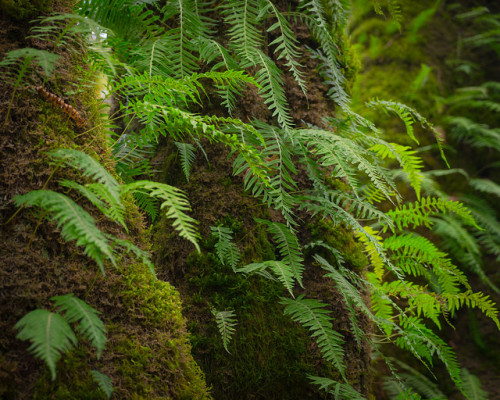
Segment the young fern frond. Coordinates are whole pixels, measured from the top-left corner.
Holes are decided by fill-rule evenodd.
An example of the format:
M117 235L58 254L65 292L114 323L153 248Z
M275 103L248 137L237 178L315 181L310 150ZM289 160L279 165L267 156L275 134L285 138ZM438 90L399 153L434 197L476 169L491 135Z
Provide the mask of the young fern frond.
M333 330L331 321L333 318L328 315L331 312L325 309L325 304L317 300L311 299L306 299L301 295L295 299L289 299L283 298L281 302L285 307L284 314L290 316L292 320L299 323L303 326L311 331L311 335L315 340L324 358L329 362L331 362L340 373L343 379L346 380L345 373L344 351L343 347L344 341L343 336L339 333Z
M77 329L82 336L90 341L97 350L97 358L99 358L105 346L106 340L106 329L102 321L98 316L99 312L85 302L79 299L72 294L67 294L67 295L51 297L51 300L54 301L55 306L59 308L59 312L64 312L63 318L69 323L78 322Z
M235 332L235 327L237 323L236 316L234 310L221 311L213 310L212 309L212 313L215 317L216 323L220 334L222 339L224 349L229 353L228 346Z
M98 385L99 389L101 389L107 397L109 400L114 390L112 381L110 377L96 370L92 370L91 372L93 379Z
M420 197L421 184L424 178L421 172L423 166L423 162L421 158L415 155L417 152L411 150L411 147L407 146L402 146L395 143L387 143L385 142L374 145L370 149L383 159L387 158L392 159L396 159L400 164L404 171L407 175L411 185L414 189L419 200Z
M196 159L196 150L194 146L188 143L173 142L179 150L179 154L181 159L181 166L187 181L189 182L190 171Z
M304 269L302 253L300 245L296 236L287 226L281 223L273 222L256 218L256 222L261 223L266 225L268 231L272 236L282 257L281 261L289 265L293 273L293 275L301 287L303 287L302 280L302 274Z
M56 222L61 230L61 234L66 241L76 240L76 245L84 247L84 253L94 260L100 268L104 276L104 261L109 260L114 265L116 265L116 261L108 241L103 232L98 229L93 218L81 207L68 197L62 194L48 190L35 190L23 195L17 196L14 199L17 206L37 206L47 212L50 218Z
M37 309L27 314L17 322L14 328L19 331L16 337L21 340L30 340L31 344L28 350L47 364L51 373L52 381L56 376L56 364L62 354L70 349L77 344L77 339L69 325L61 315L42 309Z
M223 265L227 264L235 271L240 261L241 257L240 251L237 246L233 241L233 233L231 229L223 226L219 226L215 227L210 227L212 236L216 238L217 242L215 245L216 253L219 259Z
M196 226L198 222L187 214L191 209L185 194L179 189L169 185L151 181L137 181L124 185L121 190L122 194L140 192L148 195L153 198L156 198L163 202L159 205L162 210L166 207L166 217L173 219L173 227L178 231L179 235L193 243L197 250L200 250L198 242L200 236Z

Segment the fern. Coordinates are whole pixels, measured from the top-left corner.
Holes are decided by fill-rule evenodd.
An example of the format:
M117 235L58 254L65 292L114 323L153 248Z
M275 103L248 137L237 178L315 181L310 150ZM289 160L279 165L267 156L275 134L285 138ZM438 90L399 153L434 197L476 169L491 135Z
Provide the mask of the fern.
M480 380L476 376L472 374L466 369L462 369L462 373L463 389L466 394L467 398L471 400L488 400L488 393L482 389Z
M239 250L236 244L232 242L233 238L233 233L231 229L223 226L219 226L217 227L210 227L213 238L214 236L217 240L217 243L215 245L216 253L219 259L223 265L227 264L235 271L241 259L241 255Z
M420 196L421 183L424 177L420 171L423 167L423 163L420 157L415 156L416 151L411 151L409 146L402 146L395 143L381 143L371 147L370 150L374 151L382 158L397 159L409 179L411 185L414 189L419 200Z
M190 171L196 158L195 150L194 146L188 143L184 143L174 142L179 151L179 154L181 158L181 166L187 181L189 181Z
M76 240L76 245L84 247L84 253L93 259L99 266L104 276L104 261L109 260L114 265L116 265L116 261L108 241L105 236L97 227L93 218L81 207L68 197L62 194L48 190L35 190L24 195L16 196L14 200L17 206L37 206L43 209L51 219L58 223L58 227L61 228L61 234L65 240L69 241Z
M99 162L89 155L80 151L71 149L61 149L50 150L47 154L53 159L61 162L61 163L81 171L83 176L92 178L97 182L105 186L114 200L118 203L120 203L120 198L118 188L119 185L117 181Z
M33 352L35 356L46 363L51 373L52 381L56 376L56 364L62 354L72 348L77 343L77 339L68 323L59 314L50 312L42 309L38 309L28 313L20 320L16 324L14 328L19 331L16 337L21 340L30 340L32 343L28 349L29 351Z
M304 299L303 294L295 299L282 299L281 304L285 305L284 314L289 315L294 321L299 323L310 330L312 335L326 360L332 363L345 380L345 369L343 344L344 340L341 334L333 330L331 322L332 318L328 314L330 313L324 308L325 304L313 299Z
M72 294L68 294L63 296L57 296L50 298L60 310L59 312L64 312L64 319L69 323L78 322L78 330L83 337L89 339L97 350L97 357L99 358L105 346L106 338L105 334L106 330L103 323L97 315L100 313L83 301L77 298Z
M110 377L98 371L92 369L91 373L94 380L98 385L100 389L104 392L108 399L112 397L111 396L113 392L113 386L112 381Z
M293 276L303 288L302 279L302 274L304 269L301 249L297 238L294 233L287 228L284 224L269 221L256 218L256 222L261 223L266 225L269 233L272 235L276 243L281 256L283 257L281 261L287 264L291 268Z
M398 229L402 229L410 226L414 227L421 226L431 227L433 223L430 216L451 212L459 216L464 223L470 226L478 227L469 210L464 207L463 204L457 201L453 201L440 198L430 198L423 198L414 203L408 203L387 212L387 215L391 218ZM386 231L389 225L385 225L383 230Z
M272 260L256 263L252 263L238 269L237 268L237 272L247 274L258 273L262 274L264 272L269 268L277 278L289 292L293 296L293 287L295 278L293 269L286 263L282 261L276 261Z
M229 354L228 346L235 332L235 325L237 324L234 310L222 311L212 310L212 313L215 317L217 326L221 336L223 343L224 348Z
M338 382L325 377L309 376L308 377L311 381L321 389L334 396L335 399L342 400L366 400L366 398L364 397L351 386L345 383Z
M200 250L198 242L200 236L196 227L197 221L187 214L191 209L188 201L185 195L181 190L166 184L150 181L136 181L123 186L120 193L125 194L131 192L138 192L146 194L151 197L160 199L162 202L160 207L162 210L166 207L166 217L173 219L173 227L178 231L180 236L188 240L193 243L197 250Z

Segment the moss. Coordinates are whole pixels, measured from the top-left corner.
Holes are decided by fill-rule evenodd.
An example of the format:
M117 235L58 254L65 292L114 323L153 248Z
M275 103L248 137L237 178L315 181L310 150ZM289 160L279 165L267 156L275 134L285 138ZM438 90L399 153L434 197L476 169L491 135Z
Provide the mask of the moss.
M49 11L52 4L53 0L0 0L0 10L7 15L17 21L21 21L37 17L40 13L44 13Z
M130 398L168 399L210 399L208 391L205 385L203 374L191 356L191 347L185 327L179 294L169 283L154 279L147 267L141 264L130 265L123 275L119 293L128 313L128 319L140 322L142 329L131 335L125 335L120 325L113 326L110 330L117 338L109 351L119 358L116 373L124 377L124 384L131 390ZM154 340L144 340L144 335L153 336Z
M311 241L321 240L330 246L340 251L345 260L356 270L361 271L365 269L368 264L368 261L363 251L363 245L356 240L352 231L347 229L341 224L335 225L329 220L317 218L307 226L311 231ZM335 261L332 254L325 254L330 263L335 264Z

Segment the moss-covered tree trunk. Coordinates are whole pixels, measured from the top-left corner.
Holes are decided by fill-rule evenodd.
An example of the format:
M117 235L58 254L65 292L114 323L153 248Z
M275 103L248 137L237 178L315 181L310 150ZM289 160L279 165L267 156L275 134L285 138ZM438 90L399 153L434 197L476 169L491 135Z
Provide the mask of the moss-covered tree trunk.
M56 148L70 148L84 151L102 163L113 174L113 165L100 114L100 100L85 53L80 48L56 47L53 42L28 38L31 20L52 12L72 12L73 1L1 2L0 29L0 60L11 51L30 47L61 56L51 77L46 79L39 63L21 58L18 63L1 70L0 93L0 332L0 399L100 399L106 397L92 378L91 369L110 376L114 386L113 399L200 399L210 398L201 372L193 360L178 293L169 283L154 279L145 265L126 255L120 256L116 268L106 264L106 276L102 275L96 264L83 254L81 248L64 241L56 224L47 221L42 211L14 206L14 197L41 188L65 192L93 215L99 217L97 211L76 194L58 185L60 179L71 179L84 183L84 179L75 172L48 163L47 151ZM106 327L108 340L102 356L98 359L94 348L80 336L79 345L62 357L57 364L57 378L52 381L48 368L28 351L29 343L17 339L14 324L35 307L55 311L51 296L73 293L99 311ZM98 225L101 230L132 241L145 250L150 246L142 215L129 199L126 218L129 234L122 228L101 216ZM69 105L85 119L83 124L65 112ZM26 68L22 76L16 75L24 61ZM59 98L58 102L50 103L50 98ZM35 86L42 86L44 90L35 90Z

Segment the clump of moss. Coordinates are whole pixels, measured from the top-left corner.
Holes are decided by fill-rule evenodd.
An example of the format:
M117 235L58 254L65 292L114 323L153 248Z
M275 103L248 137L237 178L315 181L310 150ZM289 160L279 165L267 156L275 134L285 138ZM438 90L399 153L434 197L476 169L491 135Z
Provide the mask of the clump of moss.
M125 306L128 321L141 327L132 334L123 332L119 324L110 329L117 338L109 351L119 358L116 373L123 377L126 386L134 391L130 398L179 399L211 399L205 384L203 375L191 356L191 347L183 318L179 293L168 283L155 279L144 264L134 264L129 266L123 275L118 295Z

